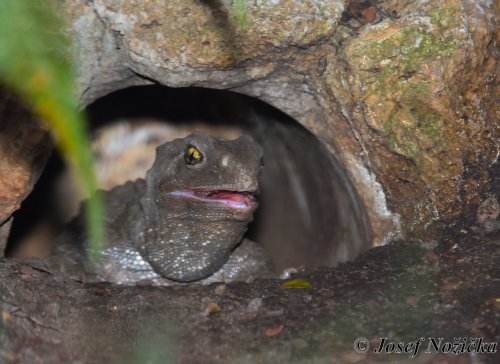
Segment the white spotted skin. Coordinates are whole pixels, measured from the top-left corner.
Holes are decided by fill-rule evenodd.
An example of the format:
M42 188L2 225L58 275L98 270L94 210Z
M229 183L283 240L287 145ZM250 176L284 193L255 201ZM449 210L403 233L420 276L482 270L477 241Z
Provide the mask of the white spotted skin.
M135 249L118 247L113 247L102 252L102 262L97 273L106 281L112 281L121 285L128 285L140 283L156 285L157 286L167 286L175 284L181 284L181 282L170 280L163 277L156 273L151 266ZM272 265L268 260L262 248L257 244L247 239L245 239L232 253L226 263L218 270L207 278L198 281L198 283L206 285L216 282L224 282L241 281L250 282L257 278L276 278ZM183 260L180 256L178 260Z

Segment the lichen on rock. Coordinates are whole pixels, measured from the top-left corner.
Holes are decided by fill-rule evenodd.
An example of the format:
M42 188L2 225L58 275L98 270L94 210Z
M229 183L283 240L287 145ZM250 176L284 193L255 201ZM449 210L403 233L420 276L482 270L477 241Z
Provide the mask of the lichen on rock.
M478 132L494 131L491 118L489 122L475 112L469 117L475 126L472 134L463 131L467 128L459 115L466 113L467 101L462 104L456 101L469 93L467 80L473 78L479 65L477 51L487 52L483 42L489 42L492 28L481 30L488 32L480 43L471 42L466 18L472 14L465 12L461 1L440 1L439 4L423 2L401 8L398 17L385 19L378 24L365 26L358 36L349 40L345 50L345 56L350 68L352 97L358 101L352 111L354 121L368 144L373 156L384 154L383 162L376 166L393 206L397 203L407 219L409 230L421 234L436 221L455 221L463 211L458 205L463 196L461 192L464 183L465 161L473 156L477 158L483 152L473 142ZM482 13L476 13L475 22L489 23ZM493 157L499 149L491 143L486 144L493 148L487 152ZM482 166L486 168L495 160L491 159ZM485 188L486 179L479 181ZM375 150L380 147L389 153ZM377 140L373 145L368 140ZM492 134L485 139L491 140Z

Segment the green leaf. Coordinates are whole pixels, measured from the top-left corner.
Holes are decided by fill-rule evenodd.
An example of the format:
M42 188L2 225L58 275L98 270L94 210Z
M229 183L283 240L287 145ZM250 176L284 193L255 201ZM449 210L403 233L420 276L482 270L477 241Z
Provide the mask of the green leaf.
M283 288L287 288L285 289L294 288L309 288L311 287L311 283L305 280L301 279L293 279L285 282L280 286Z
M52 0L0 0L0 80L13 91L17 92L39 118L48 124L62 153L68 162L73 166L85 192L90 193L95 190L97 186L91 151L88 143L86 124L78 109L77 94L71 60L71 49L70 42L64 33L65 27ZM86 211L93 258L97 257L102 245L103 228L102 223L102 205L99 196L94 193L89 201Z

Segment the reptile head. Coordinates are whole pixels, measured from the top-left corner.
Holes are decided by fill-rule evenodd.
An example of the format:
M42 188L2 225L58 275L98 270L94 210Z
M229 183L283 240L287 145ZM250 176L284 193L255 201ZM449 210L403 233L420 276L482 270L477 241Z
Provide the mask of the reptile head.
M207 134L192 134L185 138L175 140L158 147L155 163L146 176L146 193L141 202L145 213L135 234L142 234L138 248L143 256L159 274L167 278L180 281L191 281L204 278L219 269L227 260L231 252L241 239L257 207L258 176L261 168L262 149L250 136L243 136L235 140L227 140L208 136Z
M262 150L258 144L249 136L243 136L235 140L228 140L212 137L204 133L199 133L158 146L155 163L147 175L148 194L158 208L164 208L169 215L183 216L189 211L191 219L241 219L245 221L250 218L257 205L256 196L258 189L258 176L261 168Z

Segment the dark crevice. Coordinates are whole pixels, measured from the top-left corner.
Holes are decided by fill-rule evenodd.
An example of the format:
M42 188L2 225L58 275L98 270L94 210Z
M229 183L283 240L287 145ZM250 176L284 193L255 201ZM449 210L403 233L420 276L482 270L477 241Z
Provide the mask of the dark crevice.
M340 261L351 259L370 246L370 230L364 209L343 168L318 139L293 119L272 106L253 98L227 91L198 88L172 88L156 85L132 87L114 92L97 100L86 109L92 131L96 136L102 127L122 122L136 121L139 128L148 119L167 123L174 127L195 129L200 128L215 132L237 128L240 133L250 134L263 146L265 164L261 180L260 206L246 236L265 246L279 268L304 266L309 267L333 265ZM19 212L11 240L21 240L19 235L34 219L27 211L34 208L39 215L55 209L49 207L47 187L51 177L53 186L55 177L49 166L30 197Z
M64 168L64 163L57 151L54 151L49 159L43 172L34 187L32 192L28 196L22 203L20 209L13 214L13 222L7 244L6 251L6 256L11 256L16 254L19 249L24 249L24 255L38 255L32 252L48 251L47 240L51 240L61 227L63 218L60 216L55 195L55 184L56 178L60 175ZM47 234L50 236L40 236L40 234ZM30 246L34 243L39 246ZM20 244L24 245L22 248Z

